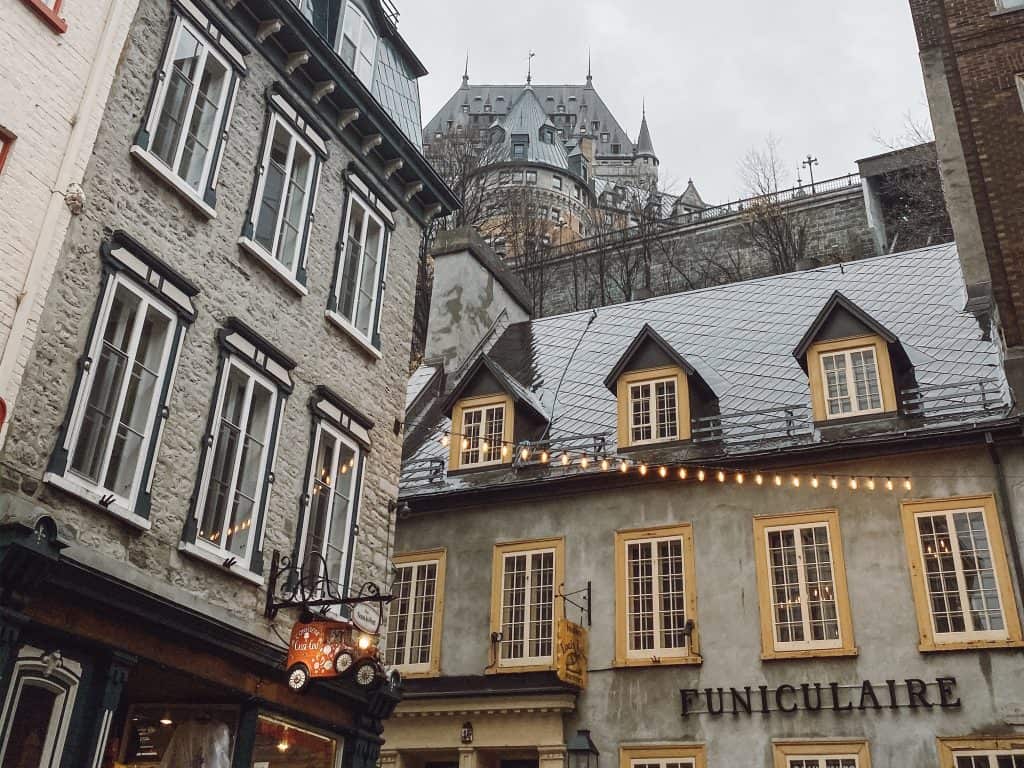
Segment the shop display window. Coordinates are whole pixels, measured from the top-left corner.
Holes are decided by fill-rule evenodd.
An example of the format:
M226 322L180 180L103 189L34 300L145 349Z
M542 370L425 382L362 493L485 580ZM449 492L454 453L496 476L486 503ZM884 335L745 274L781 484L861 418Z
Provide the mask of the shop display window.
M339 740L271 716L259 715L257 723L257 729L252 762L252 768L338 768L341 763L342 748Z
M129 709L116 768L193 768L196 764L206 768L231 768L233 749L238 723L238 708L230 705L204 706L173 704L138 704Z

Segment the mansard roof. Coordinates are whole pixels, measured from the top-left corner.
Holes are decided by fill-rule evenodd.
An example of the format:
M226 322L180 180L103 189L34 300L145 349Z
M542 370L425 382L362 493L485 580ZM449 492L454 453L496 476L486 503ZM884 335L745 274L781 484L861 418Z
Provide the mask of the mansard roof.
M672 460L730 463L800 451L831 450L811 419L808 377L792 354L837 292L906 350L912 360L923 416L919 423L880 427L890 431L856 438L874 442L915 441L1003 423L1010 417L997 339L987 338L973 316L964 310L965 290L955 244L944 244L923 249L549 317L509 325L486 355L542 405L551 420L547 437L554 452L585 435L592 447L597 435L610 455L616 448L617 401L605 385L605 377L648 325L670 348L685 352L685 360L717 394L722 434L720 442L673 449ZM428 483L415 469L446 458L439 438L451 424L442 416L409 447L400 485L406 498L530 483L556 479L555 469L505 467L469 477L439 477ZM958 399L966 384L976 389L981 381L990 382L986 395ZM775 433L765 426L774 414L781 414ZM843 441L843 451L852 450L850 441Z
M543 142L540 136L542 127L555 130L531 86L525 86L505 116L499 118L497 125L504 130L501 159L512 160L512 146L516 137L524 135L528 137L526 161L539 163L563 169L568 169L568 160L563 142L556 135L551 143Z

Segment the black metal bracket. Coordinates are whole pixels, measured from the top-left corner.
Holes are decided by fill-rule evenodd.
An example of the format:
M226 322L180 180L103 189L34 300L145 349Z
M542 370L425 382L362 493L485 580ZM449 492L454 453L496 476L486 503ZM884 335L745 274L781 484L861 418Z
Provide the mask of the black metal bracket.
M580 589L568 593L564 592L565 584L563 583L559 585L556 597L562 599L566 605L571 605L580 610L580 616L581 624L585 619L587 627L591 627L591 615L592 583L588 580L586 586Z
M264 614L267 619L274 619L281 608L299 608L305 613L311 614L315 613L326 614L330 608L365 603L377 603L380 615L383 607L394 599L393 595L382 595L378 586L372 582L364 583L355 596L342 596L339 582L329 579L326 559L321 555L312 555L303 563L294 563L290 556L282 556L276 549L272 556Z

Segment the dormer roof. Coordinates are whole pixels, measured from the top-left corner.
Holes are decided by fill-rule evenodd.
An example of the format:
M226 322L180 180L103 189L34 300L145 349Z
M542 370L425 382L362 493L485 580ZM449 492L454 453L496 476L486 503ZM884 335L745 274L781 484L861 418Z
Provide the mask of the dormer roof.
M549 416L541 401L521 384L503 368L486 354L481 354L465 374L460 379L442 404L442 413L449 418L456 403L465 396L469 387L482 375L489 373L501 390L512 397L517 406L522 406L546 424L549 420Z
M682 369L692 383L696 384L708 395L713 398L715 393L693 366L649 324L645 324L620 357L604 380L605 387L615 394L618 381L622 374L628 370L630 365L651 344L657 349L673 364Z
M876 334L883 339L895 355L895 360L909 366L909 359L897 336L877 320L837 290L829 298L819 312L793 351L793 355L806 372L807 368L806 360L808 348L824 334L832 338L842 338L868 333Z

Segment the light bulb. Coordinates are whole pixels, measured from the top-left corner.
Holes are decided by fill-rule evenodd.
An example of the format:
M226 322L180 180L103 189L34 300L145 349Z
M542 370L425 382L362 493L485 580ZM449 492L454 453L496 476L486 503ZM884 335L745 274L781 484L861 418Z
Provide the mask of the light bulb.
M911 478L907 476L904 480L904 489L908 491L912 490L912 485Z
M501 453L502 457L507 457L509 452L509 449L507 445L502 445L501 449Z
M724 471L719 470L716 474L716 478L720 483L725 481L725 475Z
M819 480L818 478L815 474L811 479L811 486L816 489L819 487Z
M524 447L520 452L520 456L523 461L529 460L530 453L528 449Z
M563 452L560 459L562 465L564 466L568 465L570 459L567 453Z
M755 475L755 483L759 486L763 484L763 478L762 474L758 473L756 474Z
M448 447L448 446L450 442L450 437L446 434L441 437L441 445L444 447Z
M481 449L485 452L489 450L489 445L488 441L484 440L479 443L481 444L480 445Z
M866 484L868 490L875 490L876 486L875 479L872 477L867 479Z
M641 476L645 476L647 472L647 465L643 463L642 463L639 468L639 473L640 471Z
M686 468L679 468L678 473L679 479L684 480L687 478L687 472Z
M627 463L624 459L620 464L619 466L620 472L625 473L628 469L628 465Z
M849 481L849 486L851 490L857 490L858 486L858 481L856 477L851 477Z
M545 450L546 451L542 451L540 459L542 463L547 463L549 459L549 455L547 451Z
M607 459L608 458L602 458L601 465L601 469L605 471L609 470L609 463Z
M797 475L793 475L792 478L792 485L795 487L800 487L801 481L800 482L800 477Z
M466 451L469 447L469 441L467 438L463 438L462 443L462 449Z
M892 479L888 476L885 481L885 484L886 490L891 491L894 489L894 485Z
M743 484L744 482L744 475L741 473L736 473L735 479L736 479L737 484Z
M584 454L581 458L580 463L581 467L585 470L588 466L589 462L588 457Z
M832 489L838 489L838 481L836 477L837 476L831 476L830 481L830 485Z
M699 470L698 471L698 480L702 483L705 479L706 475L705 470L701 469Z
M781 486L782 484L782 479L780 475L775 475L774 478L774 482L775 486Z

